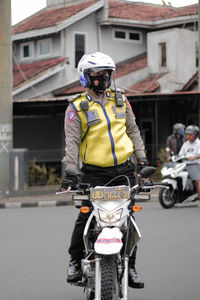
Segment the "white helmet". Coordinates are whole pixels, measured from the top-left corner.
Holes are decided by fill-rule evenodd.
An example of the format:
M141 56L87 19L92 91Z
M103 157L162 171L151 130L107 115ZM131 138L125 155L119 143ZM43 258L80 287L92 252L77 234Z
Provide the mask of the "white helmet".
M199 127L194 125L190 125L188 126L187 127L185 133L187 134L185 135L190 134L194 134L196 140L197 136L198 138L199 132Z
M103 70L110 70L110 85L111 83L111 79L112 71L115 71L116 67L114 62L111 57L103 53L99 52L95 52L95 53L84 55L79 62L77 68L80 81L82 86L85 87L90 87L90 82L89 78L87 74L91 71L97 72Z

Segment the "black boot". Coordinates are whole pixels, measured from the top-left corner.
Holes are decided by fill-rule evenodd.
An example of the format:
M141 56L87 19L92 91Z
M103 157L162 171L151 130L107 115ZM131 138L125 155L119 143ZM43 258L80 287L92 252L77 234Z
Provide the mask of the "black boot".
M80 260L70 258L69 267L67 277L67 282L76 282L81 280L82 279L81 262Z
M137 274L135 267L130 267L129 265L128 276L128 281L129 287L140 289L144 288L144 283L140 281L140 280Z
M133 288L141 289L144 288L144 283L140 281L140 280L138 276L137 272L135 268L136 257L137 249L137 245L136 245L131 256L130 258L129 256L129 265L128 276L129 286Z

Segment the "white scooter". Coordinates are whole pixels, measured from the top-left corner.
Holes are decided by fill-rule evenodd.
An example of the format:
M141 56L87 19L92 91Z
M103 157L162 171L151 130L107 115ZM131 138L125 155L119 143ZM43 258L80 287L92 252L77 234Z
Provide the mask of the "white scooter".
M198 195L196 191L195 185L189 177L188 171L186 169L186 157L177 155L172 157L172 162L168 162L164 164L163 168L161 169L161 173L163 178L162 182L168 184L170 188L168 189L160 189L159 196L159 201L162 207L168 209L166 208L171 208L177 203L181 203L194 202L198 200Z

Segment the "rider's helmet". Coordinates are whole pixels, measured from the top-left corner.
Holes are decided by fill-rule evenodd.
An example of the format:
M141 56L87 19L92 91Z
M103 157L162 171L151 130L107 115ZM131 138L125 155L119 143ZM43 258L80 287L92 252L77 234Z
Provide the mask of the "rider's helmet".
M185 125L184 125L181 123L175 123L173 126L173 132L174 134L178 134L183 136L184 135Z
M196 140L197 136L198 138L199 132L199 127L194 125L191 125L187 126L187 127L185 131L186 135L189 134L194 134Z
M111 57L103 53L99 52L95 52L95 53L84 55L79 62L77 68L80 81L80 82L83 87L87 87L95 91L98 91L107 89L111 84L112 76L112 72L115 71L116 67L114 62ZM91 76L88 74L92 71L96 73L96 72L103 71L103 70L107 70L108 74L108 76L103 75Z

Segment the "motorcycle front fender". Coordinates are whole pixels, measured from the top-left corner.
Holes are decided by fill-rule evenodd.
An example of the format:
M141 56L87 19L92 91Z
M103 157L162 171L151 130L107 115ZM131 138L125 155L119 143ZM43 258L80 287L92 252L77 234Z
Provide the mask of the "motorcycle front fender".
M94 245L95 252L98 254L107 255L111 255L120 253L120 251L123 245L122 240L122 233L119 228L113 227L115 228L111 228L105 227L101 232L97 238L97 239Z
M173 188L175 191L177 188L177 181L169 178L165 178L167 179L162 180L162 182L170 184Z

